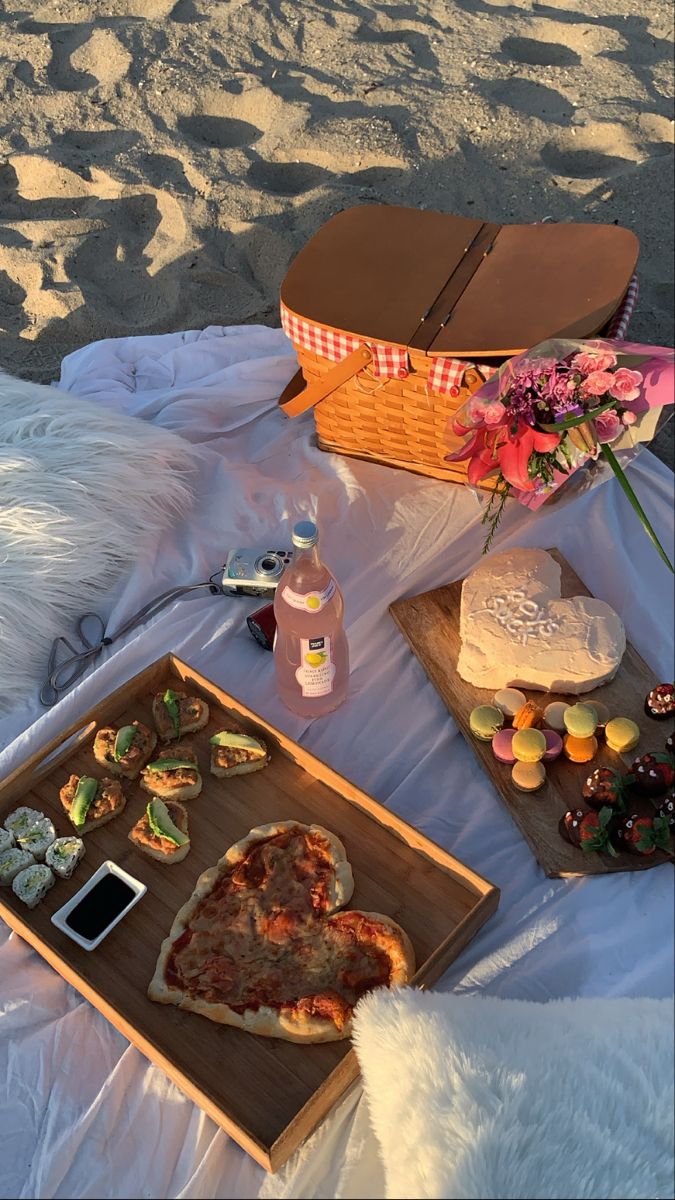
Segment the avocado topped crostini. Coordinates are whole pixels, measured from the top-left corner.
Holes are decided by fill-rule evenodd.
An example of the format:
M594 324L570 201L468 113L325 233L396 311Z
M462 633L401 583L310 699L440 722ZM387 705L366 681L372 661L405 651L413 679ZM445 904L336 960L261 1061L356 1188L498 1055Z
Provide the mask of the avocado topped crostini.
M157 735L145 725L136 720L119 728L109 727L98 729L94 740L93 751L96 762L113 775L119 775L129 779L136 779L149 759L157 743Z

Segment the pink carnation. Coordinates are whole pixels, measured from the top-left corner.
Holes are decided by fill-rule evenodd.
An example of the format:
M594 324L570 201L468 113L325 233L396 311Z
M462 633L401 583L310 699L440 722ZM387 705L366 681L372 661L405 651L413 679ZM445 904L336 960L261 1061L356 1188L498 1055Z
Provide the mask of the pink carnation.
M582 381L581 388L583 396L601 396L608 392L615 380L616 376L607 371L595 370Z
M630 426L634 425L637 421L637 416L634 412L630 410L625 410L622 415L622 421L625 426Z
M486 405L479 397L471 396L463 409L462 416L473 426L483 424Z
M600 443L609 443L615 441L618 436L622 433L622 423L616 412L610 409L605 412L600 414L594 419L594 423L596 435Z
M609 392L612 397L625 403L629 402L638 398L643 378L642 373L625 368L619 368L613 375Z
M598 371L606 371L616 365L617 359L615 355L609 351L590 348L575 355L571 362L573 369L577 370L586 375Z
M495 400L485 405L483 412L483 419L486 426L491 427L500 425L503 421L506 411L504 404L500 400Z

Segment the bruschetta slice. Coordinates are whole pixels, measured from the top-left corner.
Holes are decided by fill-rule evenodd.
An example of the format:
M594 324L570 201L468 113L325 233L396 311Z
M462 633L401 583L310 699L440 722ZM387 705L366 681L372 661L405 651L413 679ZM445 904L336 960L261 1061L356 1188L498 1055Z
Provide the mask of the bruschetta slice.
M147 764L141 775L141 787L150 793L163 799L183 801L196 797L202 791L202 779L196 754L192 748L181 743L173 747L160 751L156 759Z
M137 778L142 768L148 761L157 743L157 735L146 726L135 720L130 724L116 728L112 727L101 728L97 732L94 740L93 751L96 762L113 775L119 775L132 780Z

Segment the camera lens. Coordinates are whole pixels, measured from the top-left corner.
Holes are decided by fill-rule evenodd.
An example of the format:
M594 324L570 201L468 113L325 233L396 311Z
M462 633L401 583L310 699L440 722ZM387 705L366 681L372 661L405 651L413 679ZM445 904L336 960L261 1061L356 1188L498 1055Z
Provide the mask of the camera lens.
M275 580L282 574L284 566L273 552L268 551L257 558L254 564L254 568L256 575L264 580Z

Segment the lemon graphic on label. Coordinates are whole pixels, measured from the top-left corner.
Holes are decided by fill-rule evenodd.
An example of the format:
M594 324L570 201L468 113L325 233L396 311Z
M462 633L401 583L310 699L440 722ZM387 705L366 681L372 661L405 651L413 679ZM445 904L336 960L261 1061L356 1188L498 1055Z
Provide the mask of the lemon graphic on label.
M309 595L306 599L306 605L308 609L315 610L319 609L321 605L321 602L319 597L315 595Z
M308 652L305 656L305 661L312 667L320 667L326 660L327 656L325 652Z

